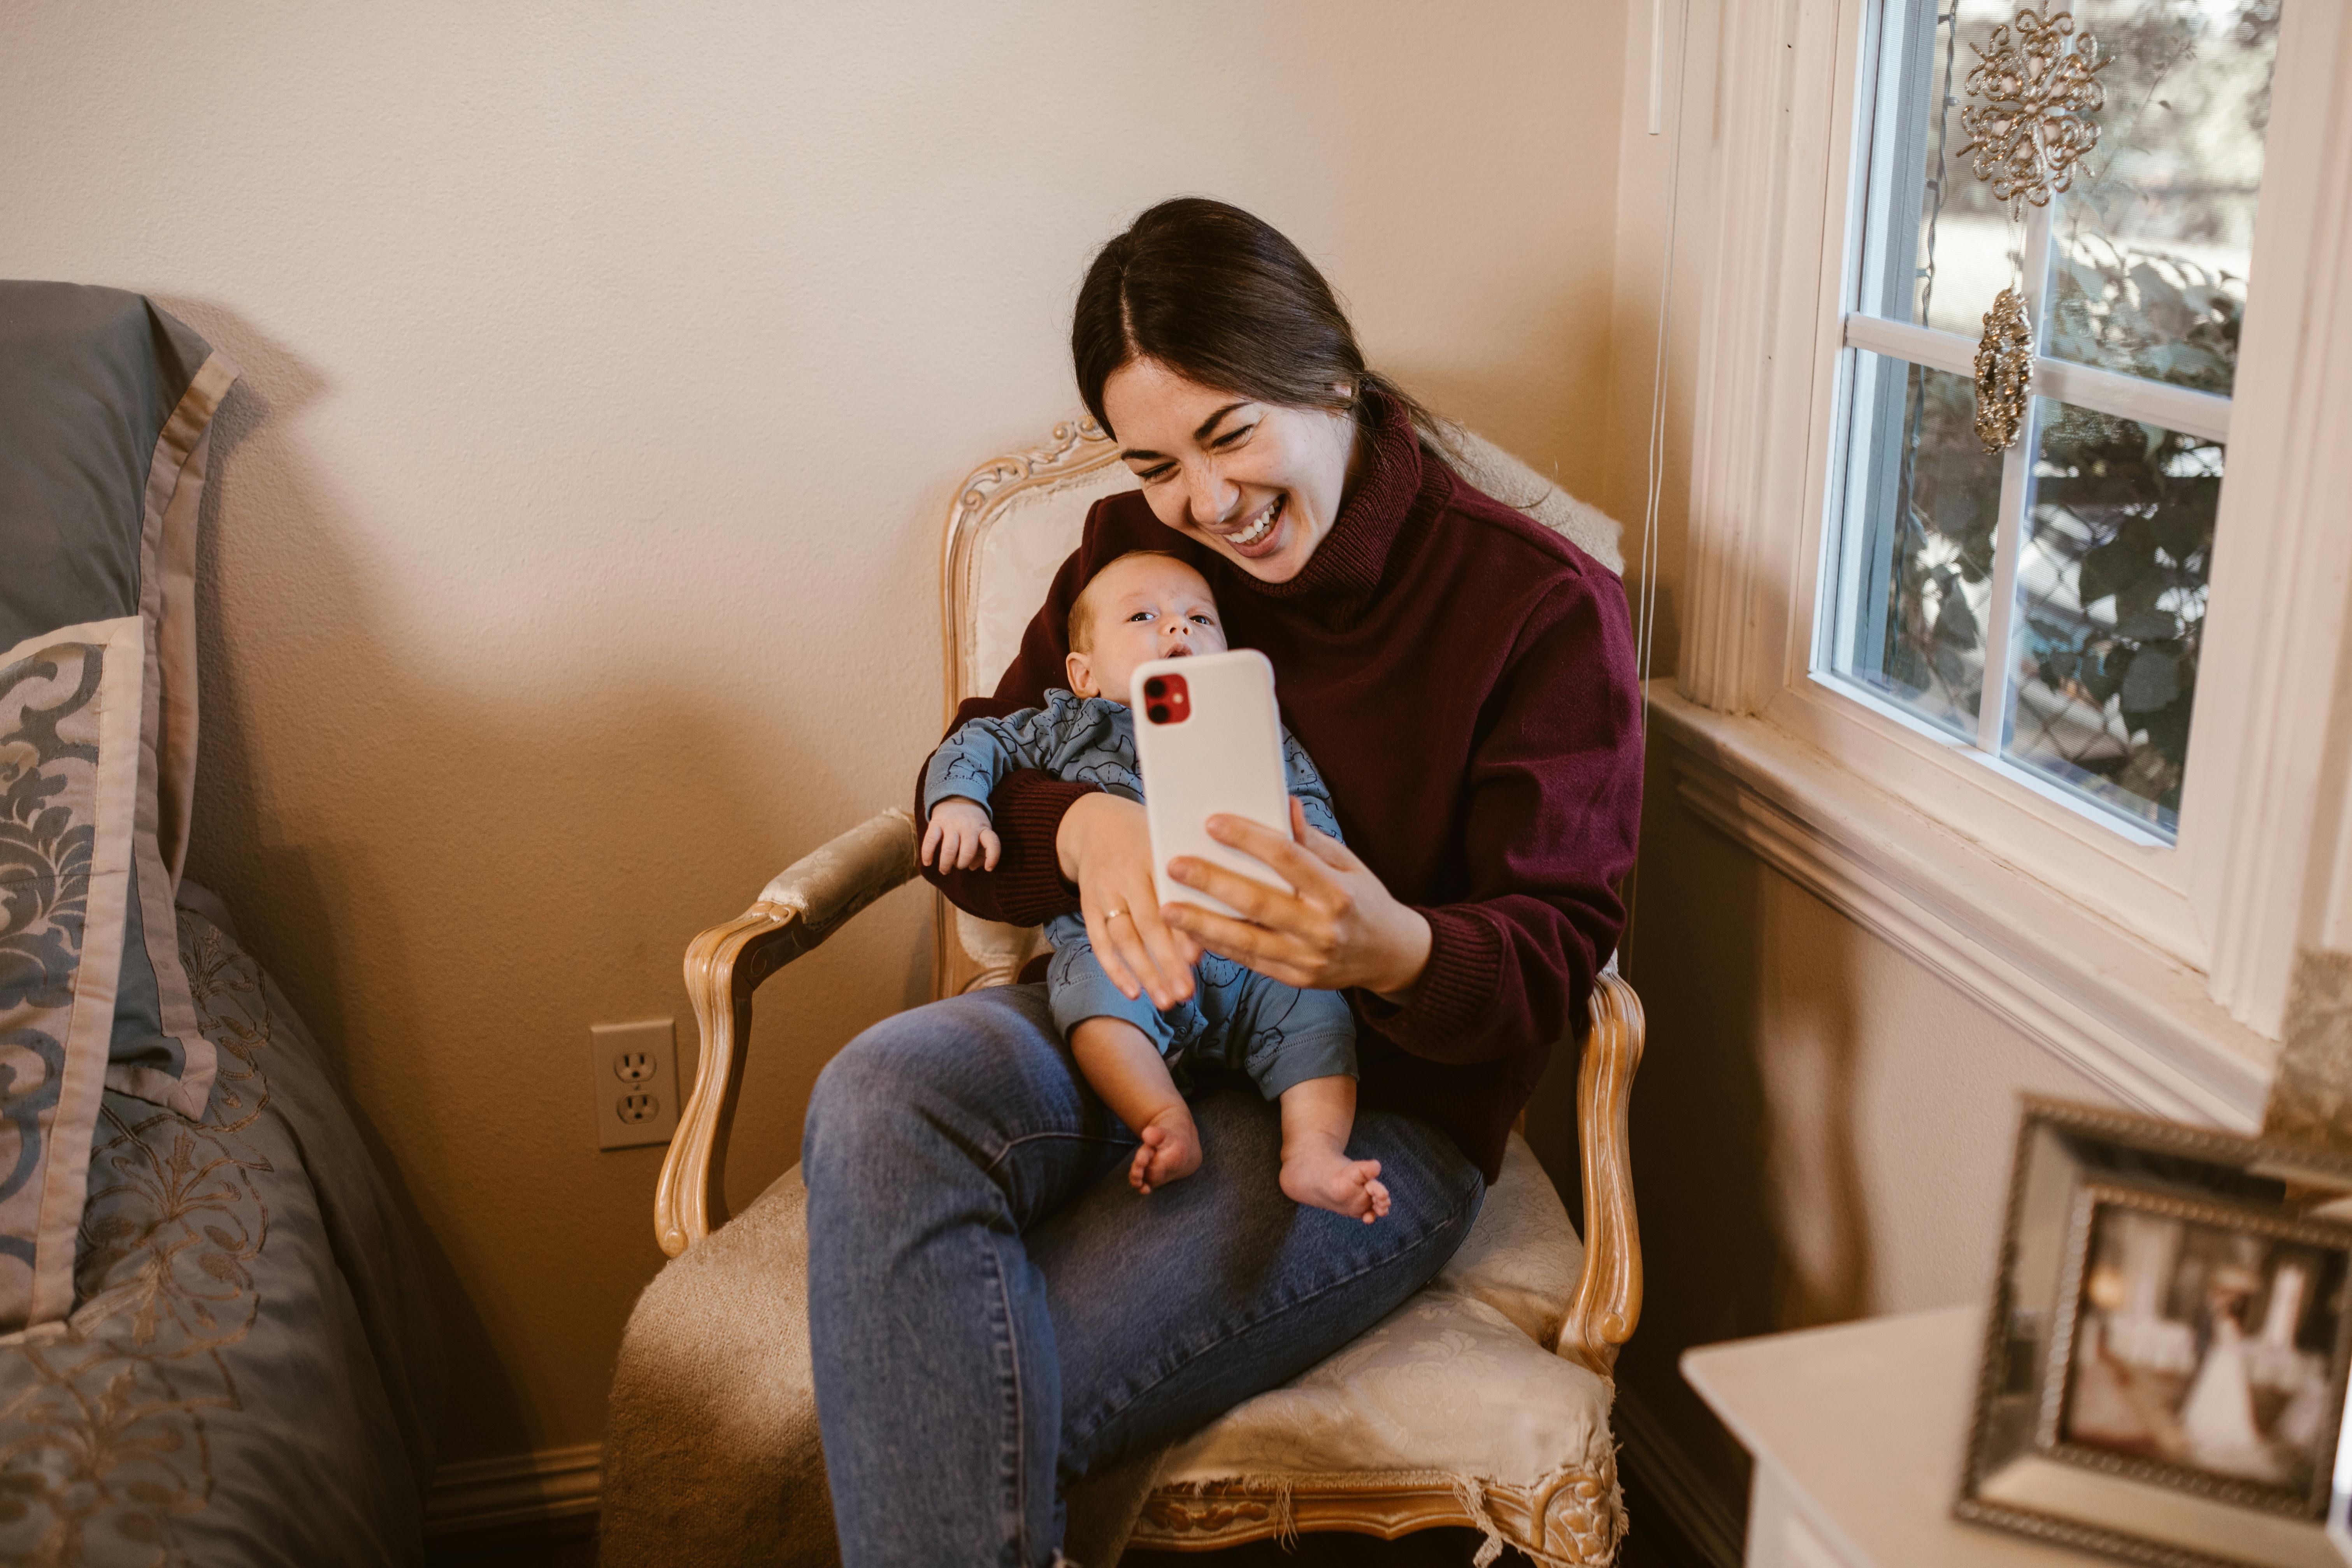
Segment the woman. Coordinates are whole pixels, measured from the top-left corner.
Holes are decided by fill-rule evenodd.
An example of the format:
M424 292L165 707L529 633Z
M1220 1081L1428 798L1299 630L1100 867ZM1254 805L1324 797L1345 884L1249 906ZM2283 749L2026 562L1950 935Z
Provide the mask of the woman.
M1082 1085L1036 984L1000 988L908 1012L860 1036L828 1066L813 1096L803 1152L809 1199L812 1342L824 1444L845 1564L1051 1563L1058 1554L1065 1485L1131 1452L1181 1435L1343 1346L1433 1277L1470 1229L1512 1123L1617 940L1623 915L1614 890L1633 857L1640 782L1635 666L1622 584L1582 552L1460 480L1425 441L1426 413L1365 366L1345 317L1316 268L1283 236L1233 206L1187 198L1150 209L1096 258L1077 300L1072 343L1081 393L1141 485L1098 504L992 699L966 703L957 720L1036 705L1061 676L1069 605L1098 565L1136 547L1178 552L1211 581L1234 646L1261 648L1276 667L1285 717L1328 781L1348 844L1223 820L1222 838L1279 871L1295 896L1187 859L1171 875L1242 911L1242 921L1156 901L1142 807L1035 773L1013 774L989 802L1003 848L994 870L928 874L971 913L1028 925L1076 907L1113 981L1165 1006L1190 993L1192 965L1206 948L1291 984L1346 991L1360 1026L1360 1106L1349 1152L1381 1162L1394 1207L1372 1226L1293 1204L1277 1190L1278 1121L1245 1087L1196 1105L1205 1163L1186 1182L1139 1197L1120 1174L1135 1140Z

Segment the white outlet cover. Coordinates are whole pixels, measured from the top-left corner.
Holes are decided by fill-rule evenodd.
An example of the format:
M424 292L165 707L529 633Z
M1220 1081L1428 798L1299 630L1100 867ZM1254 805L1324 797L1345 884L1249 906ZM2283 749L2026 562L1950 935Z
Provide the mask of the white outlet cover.
M661 1018L631 1023L594 1025L591 1028L591 1077L599 1147L607 1150L667 1143L676 1130L680 1103L677 1079L674 1019Z

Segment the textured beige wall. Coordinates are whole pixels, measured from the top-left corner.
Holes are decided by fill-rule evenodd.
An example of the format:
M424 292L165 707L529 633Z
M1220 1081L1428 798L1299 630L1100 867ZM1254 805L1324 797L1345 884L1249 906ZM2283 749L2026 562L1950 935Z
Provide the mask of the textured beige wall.
M906 795L939 708L932 545L952 484L972 461L1036 438L1073 404L1064 351L1068 304L1090 250L1150 200L1193 190L1243 202L1298 238L1348 294L1377 362L1584 493L1600 485L1622 9L1621 3L971 4L15 6L0 12L0 274L103 282L150 292L242 360L249 377L224 416L204 565L205 713L194 876L217 889L334 1055L421 1223L453 1345L452 1457L499 1454L593 1438L622 1318L659 1260L649 1229L656 1151L595 1152L583 1045L590 1022L687 1013L677 963L693 931L740 910L771 872L828 834ZM824 1051L927 988L926 893L903 891L765 993L729 1184L742 1201L793 1159L806 1089Z

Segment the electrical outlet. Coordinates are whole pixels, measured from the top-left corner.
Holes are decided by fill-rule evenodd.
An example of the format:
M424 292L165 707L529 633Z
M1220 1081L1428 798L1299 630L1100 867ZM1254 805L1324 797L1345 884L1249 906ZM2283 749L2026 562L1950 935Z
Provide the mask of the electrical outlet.
M591 1026L591 1066L599 1146L607 1150L667 1142L676 1128L679 1109L674 1023L669 1017L634 1023Z

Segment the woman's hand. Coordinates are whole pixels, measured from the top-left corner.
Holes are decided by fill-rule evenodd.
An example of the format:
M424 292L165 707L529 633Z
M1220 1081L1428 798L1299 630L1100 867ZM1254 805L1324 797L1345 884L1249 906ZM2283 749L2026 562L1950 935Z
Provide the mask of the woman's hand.
M1219 842L1265 862L1297 890L1290 894L1207 861L1182 856L1170 862L1171 879L1217 899L1246 917L1239 921L1189 903L1170 903L1160 912L1168 924L1202 947L1287 984L1305 989L1364 988L1398 1005L1408 1001L1428 962L1433 937L1426 918L1392 897L1376 876L1339 841L1307 826L1298 800L1290 802L1295 843L1259 824L1224 815L1210 818L1208 831Z
M1148 819L1143 805L1107 793L1093 793L1080 798L1065 812L1055 840L1062 876L1078 888L1085 923L1097 957L1113 984L1129 998L1148 994L1155 1006L1164 1009L1190 998L1194 992L1193 969L1201 951L1190 938L1169 929L1162 918L1152 870Z

